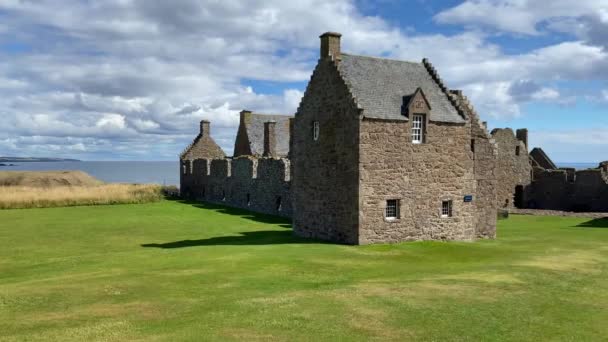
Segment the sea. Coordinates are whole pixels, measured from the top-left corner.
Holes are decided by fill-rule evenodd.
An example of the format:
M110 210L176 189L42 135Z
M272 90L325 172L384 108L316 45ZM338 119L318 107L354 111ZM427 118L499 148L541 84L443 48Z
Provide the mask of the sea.
M68 170L78 170L83 171L104 182L133 183L154 183L164 185L174 185L179 186L179 165L178 161L62 161L60 162L2 162L5 164L15 164L15 166L0 166L0 171L45 171Z
M58 170L78 170L83 171L105 182L136 183L154 183L164 185L174 185L179 186L179 163L175 161L66 161L60 162L13 162L14 166L0 166L0 171L40 171L47 170L51 171ZM577 169L593 168L598 166L598 163L557 163L557 167L571 167Z

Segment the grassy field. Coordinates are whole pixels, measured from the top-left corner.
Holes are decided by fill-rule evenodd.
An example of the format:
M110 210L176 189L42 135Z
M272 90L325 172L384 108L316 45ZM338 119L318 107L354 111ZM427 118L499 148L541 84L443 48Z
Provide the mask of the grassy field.
M498 240L469 243L416 242L393 245L347 246L320 243L292 237L288 221L215 206L165 201L150 204L13 210L0 210L0 341L39 340L70 341L102 340L113 341L195 340L250 341L260 340L355 341L378 340L478 341L499 340L517 341L562 340L567 341L604 340L608 334L608 221L571 218L516 216L499 222Z

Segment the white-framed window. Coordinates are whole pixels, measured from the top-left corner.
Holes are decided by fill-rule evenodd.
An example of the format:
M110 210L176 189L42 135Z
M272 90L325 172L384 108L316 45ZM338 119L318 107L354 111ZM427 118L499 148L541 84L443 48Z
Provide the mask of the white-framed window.
M452 207L452 201L450 200L445 200L447 201L442 201L441 216L442 217L452 217L452 212L453 214Z
M386 200L385 217L386 219L391 220L398 219L400 214L399 211L399 202L401 202L397 199Z
M424 142L424 123L425 125L424 115L420 114L414 114L412 118L412 143L419 144Z
M317 121L313 121L313 128L312 130L313 140L316 141L319 139L320 127L319 122Z
M185 163L183 166L182 164L182 171L185 176L187 173L187 167Z

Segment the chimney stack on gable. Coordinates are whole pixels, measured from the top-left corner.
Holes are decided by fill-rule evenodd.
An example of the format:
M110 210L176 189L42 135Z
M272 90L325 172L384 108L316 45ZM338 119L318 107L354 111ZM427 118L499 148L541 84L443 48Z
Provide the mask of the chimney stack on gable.
M341 57L340 46L341 33L331 32L326 32L320 36L321 43L320 52L320 58L322 59L331 58L335 61L339 61Z
M264 144L263 157L276 157L276 140L275 131L276 121L269 121L264 123Z
M517 129L516 132L516 138L520 141L522 141L525 145L527 149L528 147L528 130L526 129Z
M200 135L204 137L209 137L210 135L210 121L204 120L203 119L200 123Z
M240 113L240 122L241 124L245 124L246 121L251 117L252 111L246 110L242 110Z

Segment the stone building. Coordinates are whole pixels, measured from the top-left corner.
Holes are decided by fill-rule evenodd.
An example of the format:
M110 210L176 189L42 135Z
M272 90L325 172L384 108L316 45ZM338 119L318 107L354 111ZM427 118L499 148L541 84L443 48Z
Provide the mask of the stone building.
M596 169L576 170L572 168L557 168L553 162L541 148L534 148L530 154L530 162L533 169L533 179L528 189L527 201L523 207L528 208L582 212L608 212L608 162L601 162Z
M509 128L503 129L494 129L491 133L497 145L498 151L498 158L496 175L497 181L497 205L501 208L519 208L523 207L527 200L527 191L532 181L532 169L528 152L527 145L528 133L527 129L518 129L515 133Z
M240 121L235 142L234 152L233 157L246 156L251 156L260 157L264 156L279 157L288 157L290 144L290 121L294 117L282 115L255 114L250 111L244 110L240 114Z
M495 142L462 92L447 88L429 61L418 63L352 55L341 52L340 34L326 33L321 36L320 58L293 120L282 116L266 116L243 111L235 144L234 159L182 158L182 190L191 197L259 211L292 217L294 234L342 243L361 244L429 239L466 240L495 237L497 197L496 171L498 152ZM183 166L188 164L195 165L189 169Z
M559 168L541 148L537 147L527 153L528 133L525 129L518 129L515 135L510 128L493 130L492 135L497 144L498 152L498 160L496 173L498 182L497 191L498 206L510 209L514 208L554 210L581 212L608 212L608 162L602 162L595 168L583 170L576 170L572 168Z

